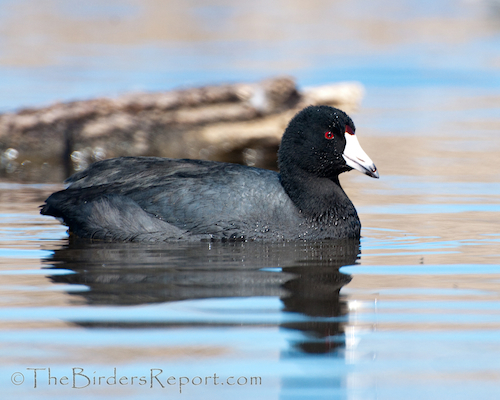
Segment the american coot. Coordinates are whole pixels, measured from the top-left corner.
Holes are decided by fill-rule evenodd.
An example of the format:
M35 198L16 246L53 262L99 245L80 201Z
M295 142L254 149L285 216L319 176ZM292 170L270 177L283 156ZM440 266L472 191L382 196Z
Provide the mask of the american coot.
M310 106L299 112L291 121L285 131L278 154L280 173L268 170L234 164L209 161L147 157L125 157L100 161L68 178L69 187L51 195L41 209L41 214L53 216L60 219L69 227L69 231L78 237L119 241L204 240L287 240L345 238L359 238L361 225L355 208L341 187L337 175L354 168L374 178L379 176L376 167L360 146L355 135L355 127L349 116L342 111L328 106Z

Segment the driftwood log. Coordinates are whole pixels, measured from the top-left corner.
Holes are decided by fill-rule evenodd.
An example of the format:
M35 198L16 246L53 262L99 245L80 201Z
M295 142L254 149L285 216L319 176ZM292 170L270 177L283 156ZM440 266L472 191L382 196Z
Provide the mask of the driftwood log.
M362 85L355 83L341 83L298 90L293 79L283 77L252 84L236 84L187 89L156 93L142 93L128 94L112 99L104 98L55 104L44 108L21 110L15 113L0 114L0 151L1 155L0 174L10 180L46 182L57 182L97 160L120 156L135 156L144 155L179 158L199 158L243 163L268 168L276 168L276 153L284 128L295 112L306 105L317 104L332 105L350 112L357 107L363 93Z

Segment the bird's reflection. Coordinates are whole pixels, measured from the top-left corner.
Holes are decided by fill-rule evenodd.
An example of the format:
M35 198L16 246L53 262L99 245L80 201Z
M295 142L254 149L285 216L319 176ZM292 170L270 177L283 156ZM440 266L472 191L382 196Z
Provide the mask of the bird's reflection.
M89 305L135 305L195 299L251 297L266 296L279 297L283 304L283 313L297 313L305 317L292 322L276 323L279 327L301 331L303 340L292 344L296 351L310 353L328 353L343 344L343 322L347 314L347 308L339 290L350 281L350 276L339 272L341 266L354 264L359 256L360 240L343 240L339 241L267 243L250 242L218 243L164 243L160 244L98 243L70 239L67 245L54 251L45 261L47 268L69 270L68 274L54 274L47 277L55 283L84 285L89 289L84 291L68 291L75 301L82 301ZM86 326L131 327L131 323L99 322L78 323ZM150 323L133 323L141 327L154 325L169 326L168 322Z

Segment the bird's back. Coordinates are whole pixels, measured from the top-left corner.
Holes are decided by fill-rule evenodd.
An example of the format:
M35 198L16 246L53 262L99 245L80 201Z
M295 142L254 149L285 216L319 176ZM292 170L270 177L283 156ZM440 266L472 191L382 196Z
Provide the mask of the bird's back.
M77 236L116 240L164 240L181 238L202 239L225 239L252 238L280 236L297 224L297 210L281 186L277 172L233 164L196 160L179 160L145 157L126 157L98 162L68 179L69 187L48 197L41 213L61 218Z

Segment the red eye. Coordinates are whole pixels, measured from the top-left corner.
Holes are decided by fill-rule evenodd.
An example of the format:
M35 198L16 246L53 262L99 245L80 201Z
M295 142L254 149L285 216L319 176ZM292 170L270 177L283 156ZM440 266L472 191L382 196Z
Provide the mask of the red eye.
M327 131L326 133L325 131L325 138L329 140L333 139L334 135L331 131Z
M352 128L348 125L346 125L345 130L345 132L351 135L354 135L355 134Z

